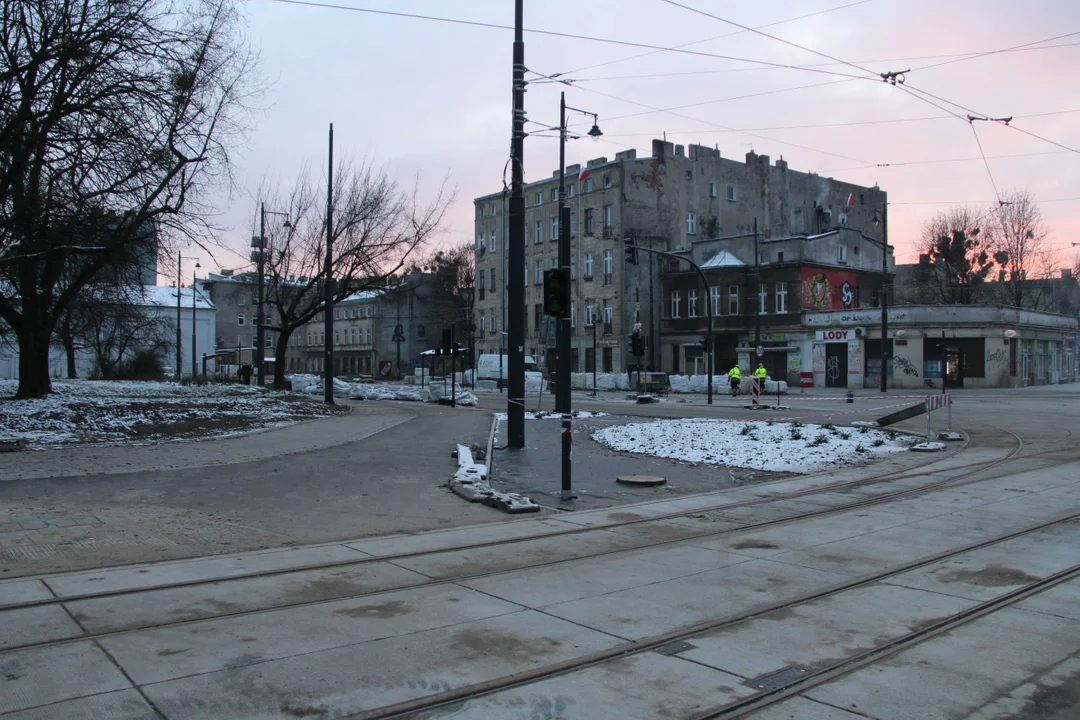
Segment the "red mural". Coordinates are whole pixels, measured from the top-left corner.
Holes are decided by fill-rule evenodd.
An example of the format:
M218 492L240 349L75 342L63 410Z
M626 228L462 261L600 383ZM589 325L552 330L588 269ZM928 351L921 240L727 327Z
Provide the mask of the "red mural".
M857 297L856 275L853 271L843 270L832 270L803 267L801 273L801 300L803 309L812 310L833 310L850 309L856 307L858 302Z

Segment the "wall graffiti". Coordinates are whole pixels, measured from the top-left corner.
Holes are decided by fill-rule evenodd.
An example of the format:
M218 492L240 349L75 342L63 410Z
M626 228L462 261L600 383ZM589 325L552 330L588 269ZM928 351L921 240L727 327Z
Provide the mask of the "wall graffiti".
M986 365L995 365L1005 367L1008 363L1008 351L1005 349L999 349L994 351L986 350Z
M839 356L833 356L827 357L827 363L826 374L829 379L834 382L838 381L840 374Z
M918 377L919 373L918 370L908 358L903 356L894 356L893 360L896 367L900 368L905 375Z
M928 388L935 389L937 388L935 381L931 379L925 379L924 382L924 386Z

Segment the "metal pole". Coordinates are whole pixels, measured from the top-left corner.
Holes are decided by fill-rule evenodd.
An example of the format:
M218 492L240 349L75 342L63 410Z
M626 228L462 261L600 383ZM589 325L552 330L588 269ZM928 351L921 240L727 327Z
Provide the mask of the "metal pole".
M572 463L571 458L572 442L570 413L571 409L570 317L556 318L556 352L557 356L556 379L556 411L563 414L561 438L561 500L566 501L574 499L572 489ZM565 201L565 164L566 116L565 93L560 93L559 187L558 206L559 229L558 248L558 265L569 277L571 258L569 219L569 210Z
M754 222L754 277L755 289L755 347L761 345L761 319L760 315L761 299L761 285L758 261L759 256L758 233L758 224L756 216Z
M333 389L333 279L332 275L333 215L333 126L330 122L328 141L328 180L326 218L326 248L324 264L324 353L325 359L324 378L324 402L328 404L334 404Z
M450 323L450 342L451 364L451 407L456 407L456 354L454 348L454 324Z
M192 299L192 345L191 349L192 363L192 377L198 378L197 361L196 336L196 286L195 282L197 274L197 270L193 270Z
M883 230L881 305L882 316L881 325L881 379L880 388L881 392L887 392L887 364L888 354L886 350L888 337L888 295L887 272L888 229L887 220L887 211L888 203L886 202L883 208L882 226Z
M258 273L257 282L257 308L256 327L255 370L257 383L261 388L264 384L264 294L265 252L266 245L265 234L265 202L260 202L260 225L257 269Z
M593 381L593 397L597 396L598 391L597 376L597 358L598 352L596 336L596 327L595 316L591 317L592 323L592 335L593 357L592 367Z
M181 282L182 254L178 252L178 263L176 287L177 291L177 303L176 307L177 311L176 334L176 360L175 379L179 382L182 376L182 351L181 347L182 343L181 324L181 300L180 296Z
M512 448L525 448L525 434L524 329L525 323L524 262L525 210L523 172L524 129L525 111L524 106L525 74L523 32L523 0L515 0L515 33L513 47L513 114L512 123L510 225L508 258L509 262L508 315L505 326L509 333L509 375L507 404L508 426L508 446Z

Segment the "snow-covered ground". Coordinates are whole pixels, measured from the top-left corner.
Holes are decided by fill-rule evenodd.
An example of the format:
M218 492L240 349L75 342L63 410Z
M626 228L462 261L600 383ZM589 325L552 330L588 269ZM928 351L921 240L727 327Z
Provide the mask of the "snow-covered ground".
M561 419L562 414L552 411L544 411L525 411L525 420L550 419ZM601 417L607 417L608 413L592 411L574 411L570 414L576 419L585 419ZM494 413L499 421L505 421L507 418L507 413Z
M265 391L255 386L232 384L183 385L169 382L87 381L53 381L53 394L41 399L13 400L18 382L0 380L0 434L26 437L30 448L74 444L148 443L226 435L279 426L307 418L333 415L342 411L289 393Z
M592 438L613 449L691 462L713 464L780 472L806 473L907 450L913 440L892 433L868 428L831 427L822 425L760 421L737 421L698 419L678 419L613 426L596 431Z

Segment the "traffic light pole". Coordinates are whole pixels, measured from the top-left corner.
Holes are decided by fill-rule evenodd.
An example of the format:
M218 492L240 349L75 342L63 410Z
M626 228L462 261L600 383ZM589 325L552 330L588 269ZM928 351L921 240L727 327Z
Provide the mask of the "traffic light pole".
M707 313L707 336L705 342L705 349L708 363L707 372L707 404L713 404L713 373L715 369L713 361L713 336L714 332L712 304L707 278L700 266L687 257L678 254L635 245L627 243L624 247L629 251L641 251L674 258L685 262L692 266L701 278L704 288L704 294ZM636 264L636 253L633 260L631 264ZM630 255L628 251L628 262Z
M508 353L507 441L510 448L525 448L524 378L525 270L524 263L525 209L523 171L524 128L525 111L524 106L525 73L523 33L523 0L515 0L515 31L513 47L513 104L511 161L511 193L509 201L509 227L507 315L505 326L508 330Z
M571 452L572 448L571 405L570 318L565 312L563 317L556 318L556 351L557 357L555 410L563 415L561 438L561 500L573 500ZM561 93L560 100L559 186L558 205L559 228L558 249L558 266L569 278L571 257L569 218L569 209L566 205L565 172L566 114L565 93Z

